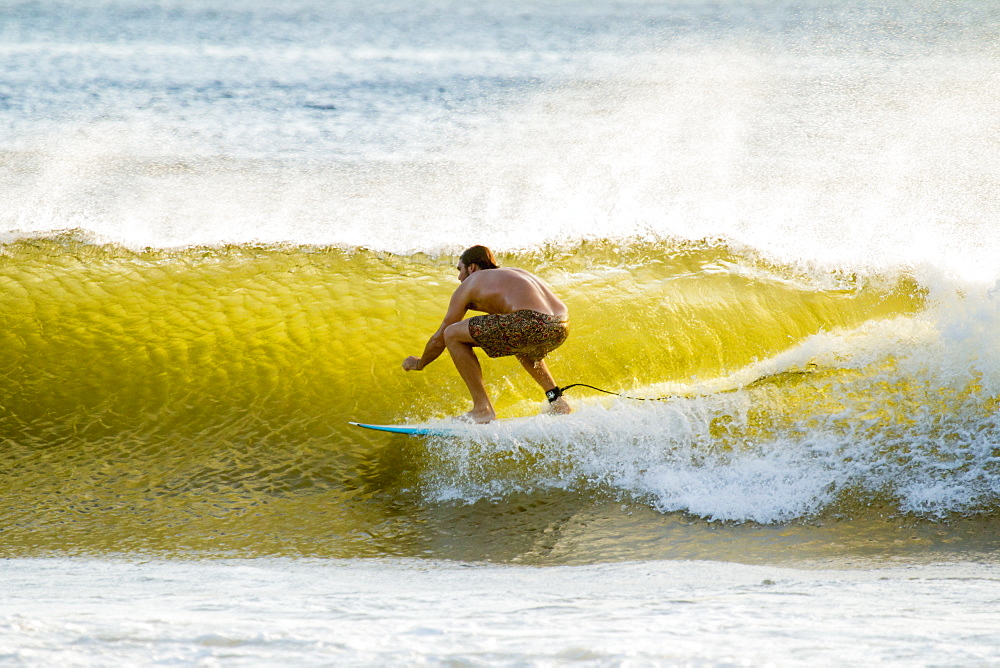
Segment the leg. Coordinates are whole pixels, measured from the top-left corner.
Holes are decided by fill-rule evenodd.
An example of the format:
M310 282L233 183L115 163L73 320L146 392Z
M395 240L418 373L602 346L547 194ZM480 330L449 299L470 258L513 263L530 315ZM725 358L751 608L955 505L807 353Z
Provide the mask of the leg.
M465 382L470 392L474 404L473 409L465 416L478 423L484 423L492 421L495 417L495 411L488 396L484 383L480 363L473 349L475 342L469 333L467 320L450 325L444 332L446 346L459 373Z
M520 355L516 355L518 360L528 373L541 387L545 392L558 387L546 365L544 359L534 360ZM561 397L550 404L552 411L559 414L568 414L573 410L563 397Z

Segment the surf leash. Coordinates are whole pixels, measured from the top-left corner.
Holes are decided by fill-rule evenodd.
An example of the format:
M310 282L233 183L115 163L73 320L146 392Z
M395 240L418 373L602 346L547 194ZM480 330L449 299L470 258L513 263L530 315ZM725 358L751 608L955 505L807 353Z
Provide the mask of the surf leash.
M675 398L678 395L673 395L658 397L636 397L596 387L591 385L580 383L576 383L561 387L557 387L551 390L545 392L546 397L551 404L563 396L564 392L569 389L576 387L582 387L591 389L599 392L632 400L645 401L664 401Z
M655 397L637 397L608 390L582 383L576 383L561 387L557 387L544 393L551 404L560 398L566 390L576 387L585 387L603 393L637 401L666 401L679 398L688 398L708 395L704 393L686 394L678 394ZM766 382L774 382L778 379L806 376L816 373L818 366L811 362L804 370L790 370L769 374L758 378L754 381L741 386L710 393L714 394L734 392L740 389L752 389Z

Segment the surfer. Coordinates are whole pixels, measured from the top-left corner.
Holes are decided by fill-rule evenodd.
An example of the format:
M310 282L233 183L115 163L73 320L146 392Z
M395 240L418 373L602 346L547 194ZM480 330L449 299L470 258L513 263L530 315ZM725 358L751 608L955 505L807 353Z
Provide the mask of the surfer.
M546 366L544 357L564 342L568 334L568 308L541 279L522 269L498 267L493 251L484 246L474 246L463 252L457 266L460 284L451 297L448 309L441 325L428 341L421 357L407 356L402 365L405 371L422 370L441 355L446 348L471 394L474 409L462 417L478 423L490 422L497 416L484 385L481 367L473 348L480 346L489 357L515 356L528 373L543 389L553 411L564 415L572 410ZM469 309L488 314L463 319Z

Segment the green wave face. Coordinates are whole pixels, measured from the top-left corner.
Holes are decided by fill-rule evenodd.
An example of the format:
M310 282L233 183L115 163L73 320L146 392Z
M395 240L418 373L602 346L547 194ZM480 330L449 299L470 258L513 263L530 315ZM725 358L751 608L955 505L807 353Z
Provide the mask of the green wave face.
M980 376L947 381L911 370L914 351L885 332L920 330L928 306L926 289L906 275L863 278L780 266L714 242L586 243L505 255L500 263L532 270L549 282L571 308L571 337L548 361L560 384L583 382L648 399L670 394L670 400L642 402L570 392L577 413L538 432L430 440L366 433L347 421L394 422L442 418L468 409L468 394L446 355L419 374L401 371L403 357L418 353L439 323L457 280L453 257L397 256L357 249L240 246L138 252L68 236L10 242L0 257L0 428L4 460L3 551L13 555L43 551L186 551L217 554L422 555L509 559L541 554L533 530L598 507L628 505L670 524L677 514L765 526L831 512L871 521L888 505L920 512L989 510L994 474L970 453L976 431L992 430L993 386ZM489 388L503 417L535 415L545 401L514 360L483 360ZM920 505L911 483L927 471L928 460L943 477L937 491L953 484L941 462L981 478L967 506ZM784 466L786 483L803 461L837 474L822 482L803 472L805 502L786 495L769 506L765 465ZM457 527L490 526L496 541ZM732 494L732 509L706 503ZM648 543L637 527L633 546Z
M403 374L399 367L404 356L418 353L439 323L456 280L453 258L401 257L340 249L235 247L137 253L67 238L24 241L7 246L0 260L3 426L8 435L63 429L78 436L115 434L124 429L197 437L234 422L296 435L341 433L340 421L361 418L376 421L449 414L466 406L464 388L445 357L425 374ZM503 262L532 269L548 280L570 305L573 325L572 339L552 357L552 367L563 381L584 381L621 389L661 382L723 375L780 352L822 329L853 328L868 320L916 311L922 303L920 291L908 280L877 286L840 279L835 287L813 285L782 267L773 267L714 245L644 245L621 248L606 244L506 257ZM539 391L502 361L486 369L503 408L538 397Z

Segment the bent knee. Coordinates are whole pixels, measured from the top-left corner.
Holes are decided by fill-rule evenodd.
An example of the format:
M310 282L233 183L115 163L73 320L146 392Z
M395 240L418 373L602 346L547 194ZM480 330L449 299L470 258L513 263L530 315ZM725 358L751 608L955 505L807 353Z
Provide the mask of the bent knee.
M468 329L468 325L466 321L462 321L448 326L444 331L444 339L447 346L458 344L469 344L474 343Z

